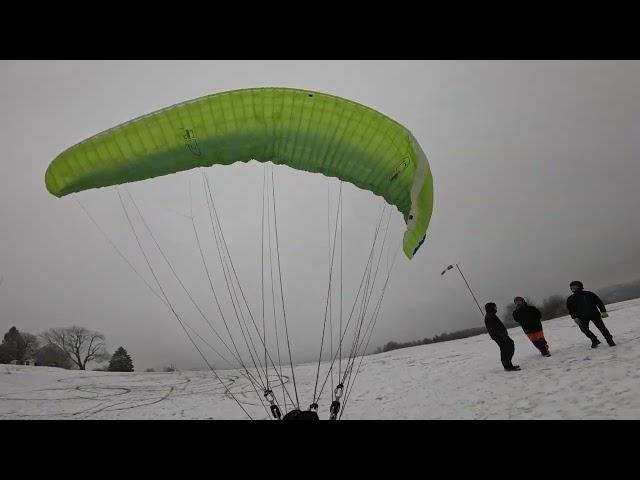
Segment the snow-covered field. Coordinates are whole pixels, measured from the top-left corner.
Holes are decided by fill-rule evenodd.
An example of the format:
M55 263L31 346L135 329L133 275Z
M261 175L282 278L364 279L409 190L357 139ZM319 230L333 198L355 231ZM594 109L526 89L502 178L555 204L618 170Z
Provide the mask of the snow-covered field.
M618 345L610 348L603 342L598 349L591 349L589 341L568 316L543 323L552 357L542 358L518 328L509 332L516 344L514 362L522 367L521 372L504 372L500 363L497 346L485 335L455 341L409 348L365 357L352 395L348 401L343 419L640 419L640 299L607 306L611 316L605 320ZM211 373L194 371L167 373L114 373L64 370L55 368L0 365L0 419L213 419L248 418ZM231 390L253 418L268 418L265 410L260 404L251 385L235 372L219 372ZM295 372L302 407L307 407L315 381L315 364L297 366ZM330 400L325 393L320 403L320 418L327 418ZM284 382L293 396L291 380ZM283 390L273 388L280 397ZM592 330L601 338L600 333L592 326Z

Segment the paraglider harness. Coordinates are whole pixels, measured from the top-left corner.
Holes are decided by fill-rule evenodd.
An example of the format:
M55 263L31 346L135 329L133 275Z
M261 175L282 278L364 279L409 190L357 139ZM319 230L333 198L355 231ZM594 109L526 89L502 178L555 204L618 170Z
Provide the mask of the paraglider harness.
M287 413L281 420L319 420L318 414L312 410L303 411L296 409Z
M279 408L275 403L275 399L271 390L265 390L264 396L269 403L271 412L274 418L278 420L320 420L317 411L320 406L316 403L311 404L306 412L298 409L294 409L290 411L283 417ZM343 393L343 384L339 384L335 390L335 400L333 400L330 409L330 420L336 420L340 409L340 399Z

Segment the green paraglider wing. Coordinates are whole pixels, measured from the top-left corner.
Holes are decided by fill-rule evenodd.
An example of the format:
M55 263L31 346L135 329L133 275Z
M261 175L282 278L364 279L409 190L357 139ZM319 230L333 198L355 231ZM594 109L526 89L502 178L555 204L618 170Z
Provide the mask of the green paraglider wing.
M256 88L219 93L178 104L122 124L92 137L68 149L53 160L46 171L45 180L48 191L58 197L88 189L132 182L195 168L254 160L285 165L296 169L338 178L381 196L403 214L407 227L403 242L403 249L408 258L412 257L423 242L432 212L433 196L432 176L426 156L415 138L406 128L375 110L351 101L322 93L286 88Z

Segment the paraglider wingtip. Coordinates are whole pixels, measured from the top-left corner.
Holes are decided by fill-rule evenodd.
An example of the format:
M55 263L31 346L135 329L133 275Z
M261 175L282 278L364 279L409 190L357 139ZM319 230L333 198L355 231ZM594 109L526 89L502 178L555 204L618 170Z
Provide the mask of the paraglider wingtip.
M45 184L46 188L48 192L55 196L58 196L55 188L54 185L56 183L52 174L52 164L50 164L47 169L44 176Z
M410 260L413 258L420 248L424 242L426 238L426 233L414 248L410 243L405 242L404 245L403 250L405 254L406 257Z

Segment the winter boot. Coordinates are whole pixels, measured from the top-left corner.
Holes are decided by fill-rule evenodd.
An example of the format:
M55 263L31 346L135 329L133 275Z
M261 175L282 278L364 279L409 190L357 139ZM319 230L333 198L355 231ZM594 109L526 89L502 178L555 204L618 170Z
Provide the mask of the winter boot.
M591 349L592 348L597 348L600 343L601 343L597 338L592 341Z
M607 339L607 341L608 345L612 347L612 346L616 346L615 341L614 343L613 338L609 338L611 339Z

